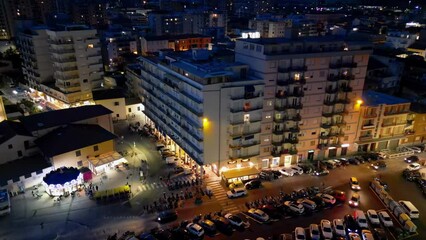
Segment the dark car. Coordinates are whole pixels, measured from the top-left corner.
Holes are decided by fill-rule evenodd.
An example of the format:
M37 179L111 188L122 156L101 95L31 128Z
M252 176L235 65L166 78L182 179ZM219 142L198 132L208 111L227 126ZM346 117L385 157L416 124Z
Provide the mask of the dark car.
M388 239L386 233L384 229L380 228L374 228L372 232L375 240L386 240Z
M146 233L142 233L139 237L140 240L156 240L156 239L151 233L145 232Z
M245 188L248 189L256 189L260 187L261 187L261 181L259 180L252 180L246 183L245 184Z
M298 164L298 166L302 168L304 173L308 174L313 173L311 172L315 169L310 165L302 164Z
M408 163L417 162L419 161L419 157L415 155L414 155L407 157L403 160Z
M273 170L271 171L274 177L274 179L277 179L282 177L282 173L278 170Z
M322 197L316 196L312 196L314 197L309 198L316 203L318 209L319 208L323 208L325 205L325 203Z
M232 234L233 230L233 229L229 221L223 217L217 216L213 216L211 221L214 222L215 225L217 230L223 233L228 234Z
M329 171L326 169L317 169L311 174L314 176L324 176L329 174Z
M371 165L372 168L376 170L386 168L387 165L386 165L385 161L380 161L376 162L372 164Z
M198 224L207 232L205 233L212 234L216 233L216 227L213 221L206 219L202 219L204 220L200 220Z
M412 182L413 181L414 181L419 178L421 178L421 175L419 171L410 171L409 169L405 169L402 174L405 179Z
M355 220L353 216L349 214L348 214L344 216L344 221L346 233L354 232L356 233L360 233L360 228L358 224Z
M348 161L349 163L355 165L359 165L361 163L358 158L349 158Z
M172 234L170 230L166 229L165 230L163 229L155 228L151 230L151 233L156 239L161 240L170 240L172 238Z
M339 158L340 161L343 166L346 166L350 164L348 159L346 158Z
M417 178L416 181L415 181L418 187L421 188L426 186L426 180L425 180L421 178Z
M282 215L280 214L281 210L271 205L262 205L259 209L266 213L268 215L273 219L281 219Z
M167 223L173 221L177 219L177 212L172 210L166 210L168 211L163 211L159 213L157 217L157 221L161 223Z
M366 161L373 161L371 160L375 161L378 160L383 159L380 155L379 153L369 152L370 153L365 153L360 156Z
M185 240L189 240L191 239L189 235L187 230L183 227L178 226L171 229L172 240L173 239Z

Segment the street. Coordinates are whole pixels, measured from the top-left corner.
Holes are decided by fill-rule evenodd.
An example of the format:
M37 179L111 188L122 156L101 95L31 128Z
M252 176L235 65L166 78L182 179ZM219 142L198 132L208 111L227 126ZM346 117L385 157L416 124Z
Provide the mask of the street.
M117 146L118 150L131 149L135 141L134 150L137 157L129 158L129 163L134 167L117 173L113 172L109 173L110 184L120 185L126 182L132 184L133 196L129 201L105 204L99 204L85 196L64 199L60 204L54 204L51 198L46 195L39 199L34 199L29 191L25 194L12 198L12 214L0 218L1 227L0 232L1 239L105 239L113 233L122 233L129 230L138 233L149 230L155 227L166 227L174 225L183 220L189 220L200 214L214 213L218 211L231 212L247 219L241 212L248 211L244 203L256 200L265 196L277 196L281 189L287 193L309 186L328 186L344 191L349 199L352 192L349 187L349 178L353 176L357 177L361 184L362 189L359 193L361 197L360 209L365 211L369 209L381 210L385 208L379 200L368 187L369 182L379 174L383 180L389 184L391 196L396 200L409 200L420 210L420 219L414 221L418 228L419 236L410 239L424 239L426 235L426 205L420 191L414 183L405 181L401 174L402 170L408 165L401 159L394 159L386 160L388 167L383 170L376 171L371 169L367 163L357 166L351 165L331 170L329 175L318 177L304 174L300 176L286 177L269 182L264 180L262 189L250 190L248 196L241 198L230 200L225 196L226 189L214 178L207 179L207 185L212 187L214 195L211 199L204 195L202 205L195 205L193 199L186 200L177 210L179 216L178 220L169 224L161 225L155 221L156 213L145 213L143 206L151 203L166 193L171 194L165 184L159 180L159 176L164 176L169 169L161 159L159 153L155 149L155 141L147 138L141 138L137 135L126 133L127 124L122 124L115 132L119 135L124 134L124 142ZM312 223L319 223L321 219L332 220L336 218L341 218L354 210L346 204L317 212L307 216L285 219L268 224L261 224L249 219L251 227L244 231L233 232L232 239L254 239L258 237L268 237L274 234L291 233L296 226L307 227ZM139 176L135 173L139 163L139 159L146 159L150 166L150 173L146 182L140 182ZM229 237L219 233L213 239L229 239ZM426 154L422 152L421 157L425 158ZM98 184L99 179L93 180Z

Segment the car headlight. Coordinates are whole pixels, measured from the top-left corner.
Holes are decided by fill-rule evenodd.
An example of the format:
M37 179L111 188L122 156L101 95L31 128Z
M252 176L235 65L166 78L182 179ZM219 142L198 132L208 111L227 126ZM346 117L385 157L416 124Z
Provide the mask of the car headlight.
M353 204L356 206L358 206L358 203L356 202Z
M158 217L158 221L161 221L161 219L162 218Z
M353 201L351 200L350 199L349 204L353 204Z

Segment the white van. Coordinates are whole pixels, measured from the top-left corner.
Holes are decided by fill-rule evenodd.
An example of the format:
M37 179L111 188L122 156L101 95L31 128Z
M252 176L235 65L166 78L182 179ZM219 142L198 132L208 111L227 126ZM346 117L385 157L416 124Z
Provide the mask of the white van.
M177 162L177 158L173 156L169 157L168 156L165 160L167 164L174 164L175 162L176 160Z
M419 217L419 212L417 208L409 201L400 200L399 203L402 207L408 216L412 219L418 219Z
M364 212L361 210L355 210L354 214L354 218L358 224L361 228L368 228L368 224L367 219Z

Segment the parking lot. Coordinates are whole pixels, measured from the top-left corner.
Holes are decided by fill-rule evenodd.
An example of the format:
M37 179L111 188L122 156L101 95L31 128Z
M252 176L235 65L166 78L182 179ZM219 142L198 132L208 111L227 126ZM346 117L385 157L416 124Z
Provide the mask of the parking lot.
M348 199L354 191L350 187L349 182L349 178L353 176L357 177L360 183L361 188L358 192L361 200L359 208L353 208L349 206L347 202L330 206L326 206L324 209L298 216L298 215L284 213L281 219L262 223L248 214L244 211L238 214L243 220L250 222L250 228L240 231L233 232L232 236L236 239L254 239L257 237L261 237L265 238L285 233L291 235L296 227L308 228L311 223L319 224L322 219L327 219L331 221L337 218L342 218L347 214L353 214L355 209L359 209L365 212L370 209L378 211L386 209L383 203L374 193L369 187L369 182L375 177L379 177L389 185L389 193L396 200L409 200L420 210L420 219L413 221L417 225L418 235L413 234L409 236L404 236L410 239L424 239L426 235L424 211L426 211L424 202L424 198L415 183L406 181L402 176L402 172L407 165L402 158L386 159L386 168L377 170L373 169L368 162L357 166L351 165L330 170L330 174L325 176L314 176L305 174L300 176L285 177L272 181L264 181L262 188L249 191L248 196L231 200L240 207L247 210L246 202L254 202L265 197L272 197L279 196L280 191L287 193L304 188L307 186L317 186L320 190L323 186L344 191ZM393 228L386 228L382 226L386 231L389 239L397 239L399 233ZM185 219L192 219L194 212L192 214L180 213L178 221ZM207 236L206 238L219 239L229 239L229 236L222 234L218 234L212 237ZM195 213L206 214L212 211L211 209L203 207ZM399 227L398 222L394 219L395 226ZM424 158L426 154L422 153L419 156Z

